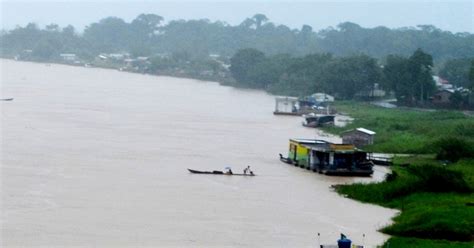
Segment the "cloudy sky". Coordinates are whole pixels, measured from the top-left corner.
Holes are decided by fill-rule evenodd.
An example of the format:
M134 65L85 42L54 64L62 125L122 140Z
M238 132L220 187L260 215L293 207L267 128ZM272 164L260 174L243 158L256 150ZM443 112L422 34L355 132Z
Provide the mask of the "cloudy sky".
M300 28L303 24L307 24L318 30L347 21L354 22L364 27L386 26L392 28L430 24L451 32L467 32L474 33L474 0L447 1L407 0L367 0L363 1L349 0L321 1L323 0L303 1L254 0L238 1L223 0L217 1L182 0L168 1L154 1L106 0L84 1L74 0L50 1L34 0L24 1L0 0L1 12L1 26L5 29L11 29L18 25L23 26L32 21L42 26L53 23L63 26L70 24L81 30L87 25L108 16L117 16L128 22L135 18L139 13L153 13L163 16L166 21L181 19L199 19L206 18L212 21L221 20L233 25L239 24L244 19L256 13L263 13L273 22L277 24L284 24L293 28Z

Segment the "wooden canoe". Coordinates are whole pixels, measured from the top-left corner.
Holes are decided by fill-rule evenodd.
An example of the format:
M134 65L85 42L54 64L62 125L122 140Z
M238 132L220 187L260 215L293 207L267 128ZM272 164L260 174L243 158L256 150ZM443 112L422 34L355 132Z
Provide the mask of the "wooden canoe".
M206 174L219 175L236 176L255 176L255 174L251 174L235 173L231 174L225 173L221 171L201 171L190 169L188 167L188 171L194 174Z

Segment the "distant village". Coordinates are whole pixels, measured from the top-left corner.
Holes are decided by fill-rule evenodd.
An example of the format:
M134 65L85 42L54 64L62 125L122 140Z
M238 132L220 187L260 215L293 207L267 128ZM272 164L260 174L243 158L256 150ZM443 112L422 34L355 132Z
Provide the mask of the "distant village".
M101 53L93 58L88 60L80 58L77 54L71 53L62 53L52 62L79 66L90 67L109 68L116 69L120 71L161 75L194 78L204 80L212 80L226 83L232 80L229 69L228 58L223 60L218 54L210 54L207 60L206 60L198 66L195 65L196 61L179 58L175 58L173 54L165 53L155 54L151 57L147 56L134 56L127 52L123 53ZM24 50L22 53L14 57L15 60L31 60L32 50Z
M204 62L184 59L175 59L173 54L166 53L156 54L151 57L145 56L138 56L134 57L129 53L126 52L122 53L102 53L89 60L82 59L77 55L73 53L61 53L54 62L78 66L90 67L111 68L121 71L183 77L217 81L226 84L232 84L234 80L229 69L231 65L228 57L223 57L218 54L210 54ZM456 105L464 109L474 109L474 95L471 90L463 87L456 87L447 80L437 75L433 75L433 80L436 86L436 90L426 103L421 107L430 108L452 108ZM380 87L378 83L374 83L374 87L369 90L362 90L355 95L360 99L369 99L384 107L396 107L397 103L391 93L386 91ZM22 53L15 56L14 60L30 60L32 50L24 50Z

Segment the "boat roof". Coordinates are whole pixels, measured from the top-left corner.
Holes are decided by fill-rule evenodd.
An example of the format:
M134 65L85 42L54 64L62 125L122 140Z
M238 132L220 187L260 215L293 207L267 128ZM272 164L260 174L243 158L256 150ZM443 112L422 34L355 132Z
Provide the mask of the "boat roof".
M328 143L326 144L304 144L303 146L313 151L328 152L341 153L350 154L360 152L366 152L362 150L361 150L350 144L336 144Z
M292 139L289 140L292 141L299 143L306 144L330 144L330 142L322 140L314 139L308 139L296 138L294 138Z
M283 96L278 96L274 98L277 100L288 100L297 101L298 99L297 97Z

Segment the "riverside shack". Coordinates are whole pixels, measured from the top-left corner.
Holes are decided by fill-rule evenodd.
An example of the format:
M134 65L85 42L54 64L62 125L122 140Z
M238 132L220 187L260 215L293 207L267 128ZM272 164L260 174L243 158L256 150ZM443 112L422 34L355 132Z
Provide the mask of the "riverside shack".
M280 153L280 160L286 163L317 172L328 175L359 176L370 176L373 172L372 168L373 164L367 160L367 153L357 148L351 144L336 144L322 140L310 139L290 139L289 146L288 157L286 158Z
M357 128L355 129L349 130L342 133L341 136L344 144L352 144L356 146L357 147L362 147L364 146L373 144L375 134L377 134L375 132L364 128Z

